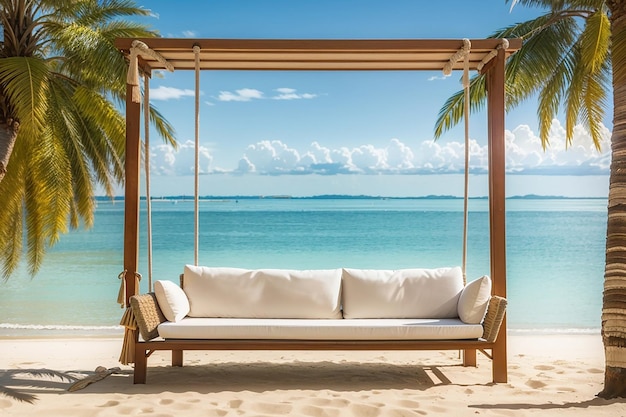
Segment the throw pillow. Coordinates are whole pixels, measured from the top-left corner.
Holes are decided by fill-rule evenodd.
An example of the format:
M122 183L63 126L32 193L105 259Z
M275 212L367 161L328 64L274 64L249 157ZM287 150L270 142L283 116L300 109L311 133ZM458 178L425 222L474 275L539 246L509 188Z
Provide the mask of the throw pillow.
M190 307L188 299L185 293L178 285L171 281L162 280L154 282L154 287L155 293L159 306L167 320L171 322L177 322L181 320L189 313Z

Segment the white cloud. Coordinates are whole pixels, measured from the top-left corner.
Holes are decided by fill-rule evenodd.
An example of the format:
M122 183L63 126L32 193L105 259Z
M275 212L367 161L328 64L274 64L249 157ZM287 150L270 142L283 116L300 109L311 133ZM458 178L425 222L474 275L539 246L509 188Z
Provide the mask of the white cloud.
M318 97L318 94L308 93L299 93L296 89L285 87L274 89L274 93L270 94L267 97L264 92L258 89L246 88L235 90L234 92L230 91L221 91L217 97L217 100L222 101L232 101L247 102L252 100L269 98L275 100L289 100L312 99Z
M414 168L414 155L412 149L394 137L386 149L388 169L396 171L400 171Z
M567 146L565 129L559 121L554 119L549 134L549 143L544 151L542 147L540 138L526 125L520 125L512 131L506 131L507 169L512 172L549 174L553 173L572 174L593 174L608 173L610 162L609 146L611 133L606 127L602 126L602 141L601 146L602 152L598 152L593 144L590 133L580 125L575 126L571 145Z
M372 145L364 145L353 149L351 153L351 160L354 167L359 171L367 173L368 172L374 172L384 170L387 168L386 159L386 153L384 149L377 148Z
M195 162L195 143L192 141L186 141L185 143L179 144L178 149L174 150L171 146L163 144L158 145L151 148L151 172L160 175L193 175ZM207 174L211 172L211 164L213 159L208 148L200 146L199 153L199 174Z
M314 141L310 145L309 149L305 155L310 155L313 159L315 163L332 163L331 152L329 148L321 146L318 142Z
M279 88L275 90L278 94L272 97L272 99L281 100L307 99L312 99L318 96L317 94L305 93L297 93L295 89L283 87L284 88Z
M431 81L436 81L445 80L450 77L448 76L443 75L439 76L431 76L426 80Z
M150 89L150 98L153 100L162 100L179 99L183 97L195 96L195 91L190 89L181 89L170 87L160 86L154 89Z
M255 167L246 156L244 156L239 160L237 171L241 173L248 173L255 172Z
M247 88L242 88L244 89L239 89L234 92L226 91L221 91L218 97L218 101L236 101L245 102L250 101L254 99L262 99L264 94L264 93L259 90Z
M248 160L250 166L253 166L256 172L267 174L289 173L295 170L299 169L298 165L301 158L298 152L294 149L289 147L280 141L269 141L265 140L248 146L242 159ZM241 168L241 162L239 168Z
M197 33L193 31L189 30L185 30L187 31L183 31L183 36L186 38L193 38L197 37Z
M254 173L269 175L296 174L318 174L329 175L341 173L388 174L433 174L462 173L464 169L464 145L461 141L436 142L429 140L411 146L397 138L392 138L385 147L366 144L351 148L345 146L334 148L323 146L317 140L301 151L280 140L264 140L247 146L236 167L228 169L211 168L213 158L207 147L201 148L201 173L223 172ZM512 174L573 175L608 175L610 160L609 145L610 131L603 127L603 152L598 152L592 144L589 132L580 126L575 126L573 143L566 149L564 127L555 119L550 132L550 145L544 150L536 133L528 125L521 125L510 131L505 131L506 170ZM152 151L153 171L164 175L193 173L193 142L186 142L175 152L168 145L155 146ZM470 172L475 173L485 173L488 167L488 147L470 139Z

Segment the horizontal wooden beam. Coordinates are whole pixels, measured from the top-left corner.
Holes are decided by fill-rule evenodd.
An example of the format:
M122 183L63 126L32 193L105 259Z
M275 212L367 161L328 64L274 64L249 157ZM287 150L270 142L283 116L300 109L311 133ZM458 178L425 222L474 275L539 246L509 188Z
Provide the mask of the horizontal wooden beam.
M388 350L440 350L477 349L489 349L493 348L493 343L480 340L399 340L379 341L355 340L225 340L166 339L138 343L146 350L315 350L361 350L365 351Z
M162 56L176 69L189 70L194 69L195 56L192 49L196 45L200 47L200 70L418 70L440 70L458 50L463 47L463 40L445 39L371 39L367 40L305 39L202 39L180 38L143 38L137 39ZM502 44L502 39L471 39L470 60L470 69L477 69L484 57ZM135 39L129 38L116 39L115 46L128 55L132 44ZM505 53L507 57L521 47L521 39L511 39ZM150 57L143 56L143 63L153 69L163 69L163 64ZM454 69L462 69L462 61L454 64Z

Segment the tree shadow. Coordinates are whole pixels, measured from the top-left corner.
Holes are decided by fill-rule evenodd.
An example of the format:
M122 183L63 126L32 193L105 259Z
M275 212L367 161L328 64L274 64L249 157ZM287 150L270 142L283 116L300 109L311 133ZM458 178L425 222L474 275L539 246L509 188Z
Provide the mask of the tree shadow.
M626 398L619 398L607 400L597 397L589 400L578 402L571 402L559 404L557 403L535 404L527 403L513 403L491 404L477 404L467 406L471 408L487 410L511 410L515 411L520 410L554 410L577 409L582 409L596 407L602 407L613 404L626 404Z
M36 393L43 391L66 391L68 383L74 382L80 379L88 373L81 371L74 371L64 372L48 369L9 369L7 370L0 370L0 394L10 399L18 401L32 404L36 402L38 398Z

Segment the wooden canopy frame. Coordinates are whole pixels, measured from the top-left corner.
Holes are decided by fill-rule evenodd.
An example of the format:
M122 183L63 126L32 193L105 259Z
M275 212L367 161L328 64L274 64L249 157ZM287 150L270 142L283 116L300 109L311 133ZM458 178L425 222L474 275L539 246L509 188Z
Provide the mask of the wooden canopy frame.
M443 70L448 64L454 70L463 69L463 62L451 62L451 58L464 46L462 39L425 40L421 39L397 40L307 40L142 38L138 40L165 59L176 70L195 70L194 46L200 48L200 70L263 70L354 71ZM507 46L501 39L470 40L469 69L482 71L487 78L488 170L489 196L490 254L490 273L493 283L493 295L506 297L505 185L505 59L521 47L522 39L510 39ZM124 236L124 260L126 305L131 297L139 292L135 278L138 268L141 134L140 104L132 100L133 85L128 83L126 105L125 213ZM507 365L506 321L504 322L492 350L494 382L507 382ZM142 53L138 58L138 65L148 77L153 70L165 69L164 62ZM114 45L125 55L130 56L133 38L119 38Z

